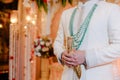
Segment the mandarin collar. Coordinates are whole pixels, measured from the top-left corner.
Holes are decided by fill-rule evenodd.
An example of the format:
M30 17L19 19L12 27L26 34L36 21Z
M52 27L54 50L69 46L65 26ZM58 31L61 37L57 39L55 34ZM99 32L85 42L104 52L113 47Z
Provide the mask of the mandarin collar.
M100 1L105 1L103 0L87 0L83 5L83 2L79 1L78 4L78 8L82 7L83 6L87 6L92 5Z

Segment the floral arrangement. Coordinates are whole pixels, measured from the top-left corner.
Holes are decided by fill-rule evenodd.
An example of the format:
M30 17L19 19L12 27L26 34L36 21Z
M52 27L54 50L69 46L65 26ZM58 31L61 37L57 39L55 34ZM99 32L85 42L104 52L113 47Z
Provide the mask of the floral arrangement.
M50 57L51 55L52 54L53 54L52 42L51 38L47 37L41 37L43 38L38 37L34 42L34 52L36 56L46 57Z
M46 11L44 12L48 12L48 1L52 6L52 4L54 0L24 0L23 5L27 7L34 6L34 1L40 11L42 7L44 7L42 8ZM63 6L65 6L67 1L68 1L68 3L72 4L73 0L56 0L56 2L60 2Z
M50 1L52 3L53 0L40 0L36 0L37 5L39 9L40 9L42 6L47 13L47 9L48 11L47 5L48 1ZM57 1L61 1L62 5L65 6L67 1L68 1L71 5L73 0L59 0Z

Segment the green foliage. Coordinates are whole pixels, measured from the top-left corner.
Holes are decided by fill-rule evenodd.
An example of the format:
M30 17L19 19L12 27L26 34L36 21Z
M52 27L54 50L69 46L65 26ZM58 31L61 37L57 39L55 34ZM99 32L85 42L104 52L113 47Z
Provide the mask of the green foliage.
M47 3L45 3L44 2L43 7L46 13L47 11L48 13Z
M65 6L66 4L66 0L62 0L62 5Z
M73 0L68 0L69 3L72 4Z
M48 3L46 3L42 0L36 0L37 5L40 11L43 6L44 9L46 13L48 11L47 4Z
M48 3L43 0L35 0L40 11L42 7L44 8L45 12L48 12L47 4ZM63 2L61 2L64 7L66 6L66 4L67 0L60 0ZM73 0L68 0L69 3L72 4Z

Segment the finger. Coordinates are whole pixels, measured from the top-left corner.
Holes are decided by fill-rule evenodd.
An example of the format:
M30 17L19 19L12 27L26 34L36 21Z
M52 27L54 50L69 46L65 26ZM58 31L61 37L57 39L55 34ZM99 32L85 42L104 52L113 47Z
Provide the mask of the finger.
M72 65L71 65L68 63L63 63L70 68L74 66Z
M78 65L76 63L72 62L65 61L65 64L71 66L73 66L71 67Z
M63 58L64 60L69 62L76 63L78 62L77 55L71 54L68 55L66 56L67 55L63 56Z
M77 53L73 53L75 54L72 54L73 59L76 61L78 56Z
M72 58L71 54L66 53L64 54L62 55L69 58Z
M65 64L72 65L76 65L77 61L76 61L72 58L64 56L63 55L63 59L62 59Z
M64 55L63 54L62 60L65 62L71 62L72 60L72 58L68 56Z

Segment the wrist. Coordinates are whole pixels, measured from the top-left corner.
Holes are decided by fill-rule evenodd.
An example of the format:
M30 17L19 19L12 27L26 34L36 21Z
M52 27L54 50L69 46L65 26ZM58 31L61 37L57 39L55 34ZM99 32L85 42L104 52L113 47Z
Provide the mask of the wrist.
M61 60L62 65L64 65L64 62L62 58L63 56L64 50L61 54L60 58Z
M84 60L83 65L86 66L87 64L86 65L86 60Z
M86 68L87 64L86 59L86 55L84 51L84 60L83 64Z

